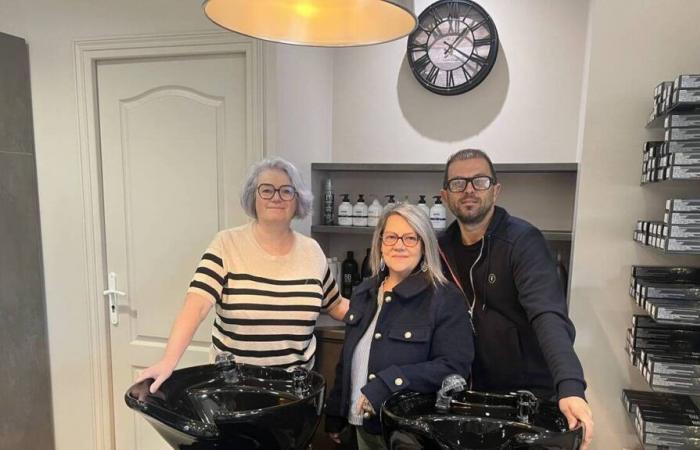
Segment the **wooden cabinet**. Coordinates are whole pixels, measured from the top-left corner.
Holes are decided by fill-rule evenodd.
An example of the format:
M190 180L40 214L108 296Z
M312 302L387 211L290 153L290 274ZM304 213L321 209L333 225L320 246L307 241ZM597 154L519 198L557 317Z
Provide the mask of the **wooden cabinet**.
M340 357L344 338L344 326L334 326L332 327L320 327L316 329L317 348L316 355L315 370L321 373L326 381L326 397L333 385L335 380L335 371L337 363ZM312 443L312 450L354 450L356 446L354 442L350 445L339 445L334 443L325 432L325 417L323 418L317 430Z

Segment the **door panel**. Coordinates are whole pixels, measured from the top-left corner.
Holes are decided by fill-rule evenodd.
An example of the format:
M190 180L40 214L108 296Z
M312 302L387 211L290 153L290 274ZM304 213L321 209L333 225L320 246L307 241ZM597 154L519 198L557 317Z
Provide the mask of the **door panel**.
M244 223L246 218L238 203L239 188L249 163L246 158L246 107L250 93L246 91L246 52L223 55L109 61L98 64L97 71L107 270L117 274L117 288L127 294L119 299L118 324L110 326L116 449L169 449L146 421L129 410L122 397L138 372L161 359L173 321L182 305L186 289L201 255L217 231ZM213 311L197 332L179 367L207 363Z

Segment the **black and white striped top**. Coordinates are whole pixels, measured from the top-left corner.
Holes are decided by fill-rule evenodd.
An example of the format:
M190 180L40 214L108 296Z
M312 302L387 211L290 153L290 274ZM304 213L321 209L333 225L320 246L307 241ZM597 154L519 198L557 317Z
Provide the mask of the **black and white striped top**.
M212 360L218 352L231 352L238 362L259 365L284 367L297 366L311 368L316 348L316 341L313 333L317 317L322 309L332 308L340 299L339 290L327 264L325 256L315 240L295 232L293 249L284 256L273 256L264 251L253 237L251 224L223 231L217 234L201 259L188 291L210 299L216 306L216 315L212 330Z

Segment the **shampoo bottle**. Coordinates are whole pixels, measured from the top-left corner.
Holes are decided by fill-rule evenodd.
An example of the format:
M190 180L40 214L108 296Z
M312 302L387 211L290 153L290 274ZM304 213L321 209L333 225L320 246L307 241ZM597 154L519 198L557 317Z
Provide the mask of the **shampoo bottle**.
M343 198L342 202L339 206L338 211L338 225L345 226L351 226L352 224L353 207L349 199L349 194L343 194Z
M446 225L446 210L442 203L440 196L432 196L435 200L434 204L432 208L430 208L430 218L432 226L436 230L441 230L445 229Z
M368 220L368 209L365 203L363 194L359 194L357 203L353 206L352 221L352 225L360 227L366 227Z

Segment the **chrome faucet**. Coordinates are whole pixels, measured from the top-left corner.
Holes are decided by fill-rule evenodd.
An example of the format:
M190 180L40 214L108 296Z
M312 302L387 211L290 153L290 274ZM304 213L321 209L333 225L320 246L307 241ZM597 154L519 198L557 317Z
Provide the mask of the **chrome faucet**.
M438 411L445 412L449 412L452 397L455 393L464 391L467 384L466 380L462 376L455 374L444 377L440 390L437 393L437 397L435 406Z
M241 372L239 364L235 362L235 358L233 354L225 352L217 355L215 359L215 366L223 373L224 379L226 383L236 383L240 380L241 376Z
M539 405L539 401L535 395L531 392L526 390L520 390L516 392L517 396L517 408L518 410L517 417L520 422L528 424L530 423L530 416L538 412Z
M293 388L295 392L298 396L303 397L308 393L309 389L308 378L309 374L307 370L301 367L295 367L291 372L292 378Z

